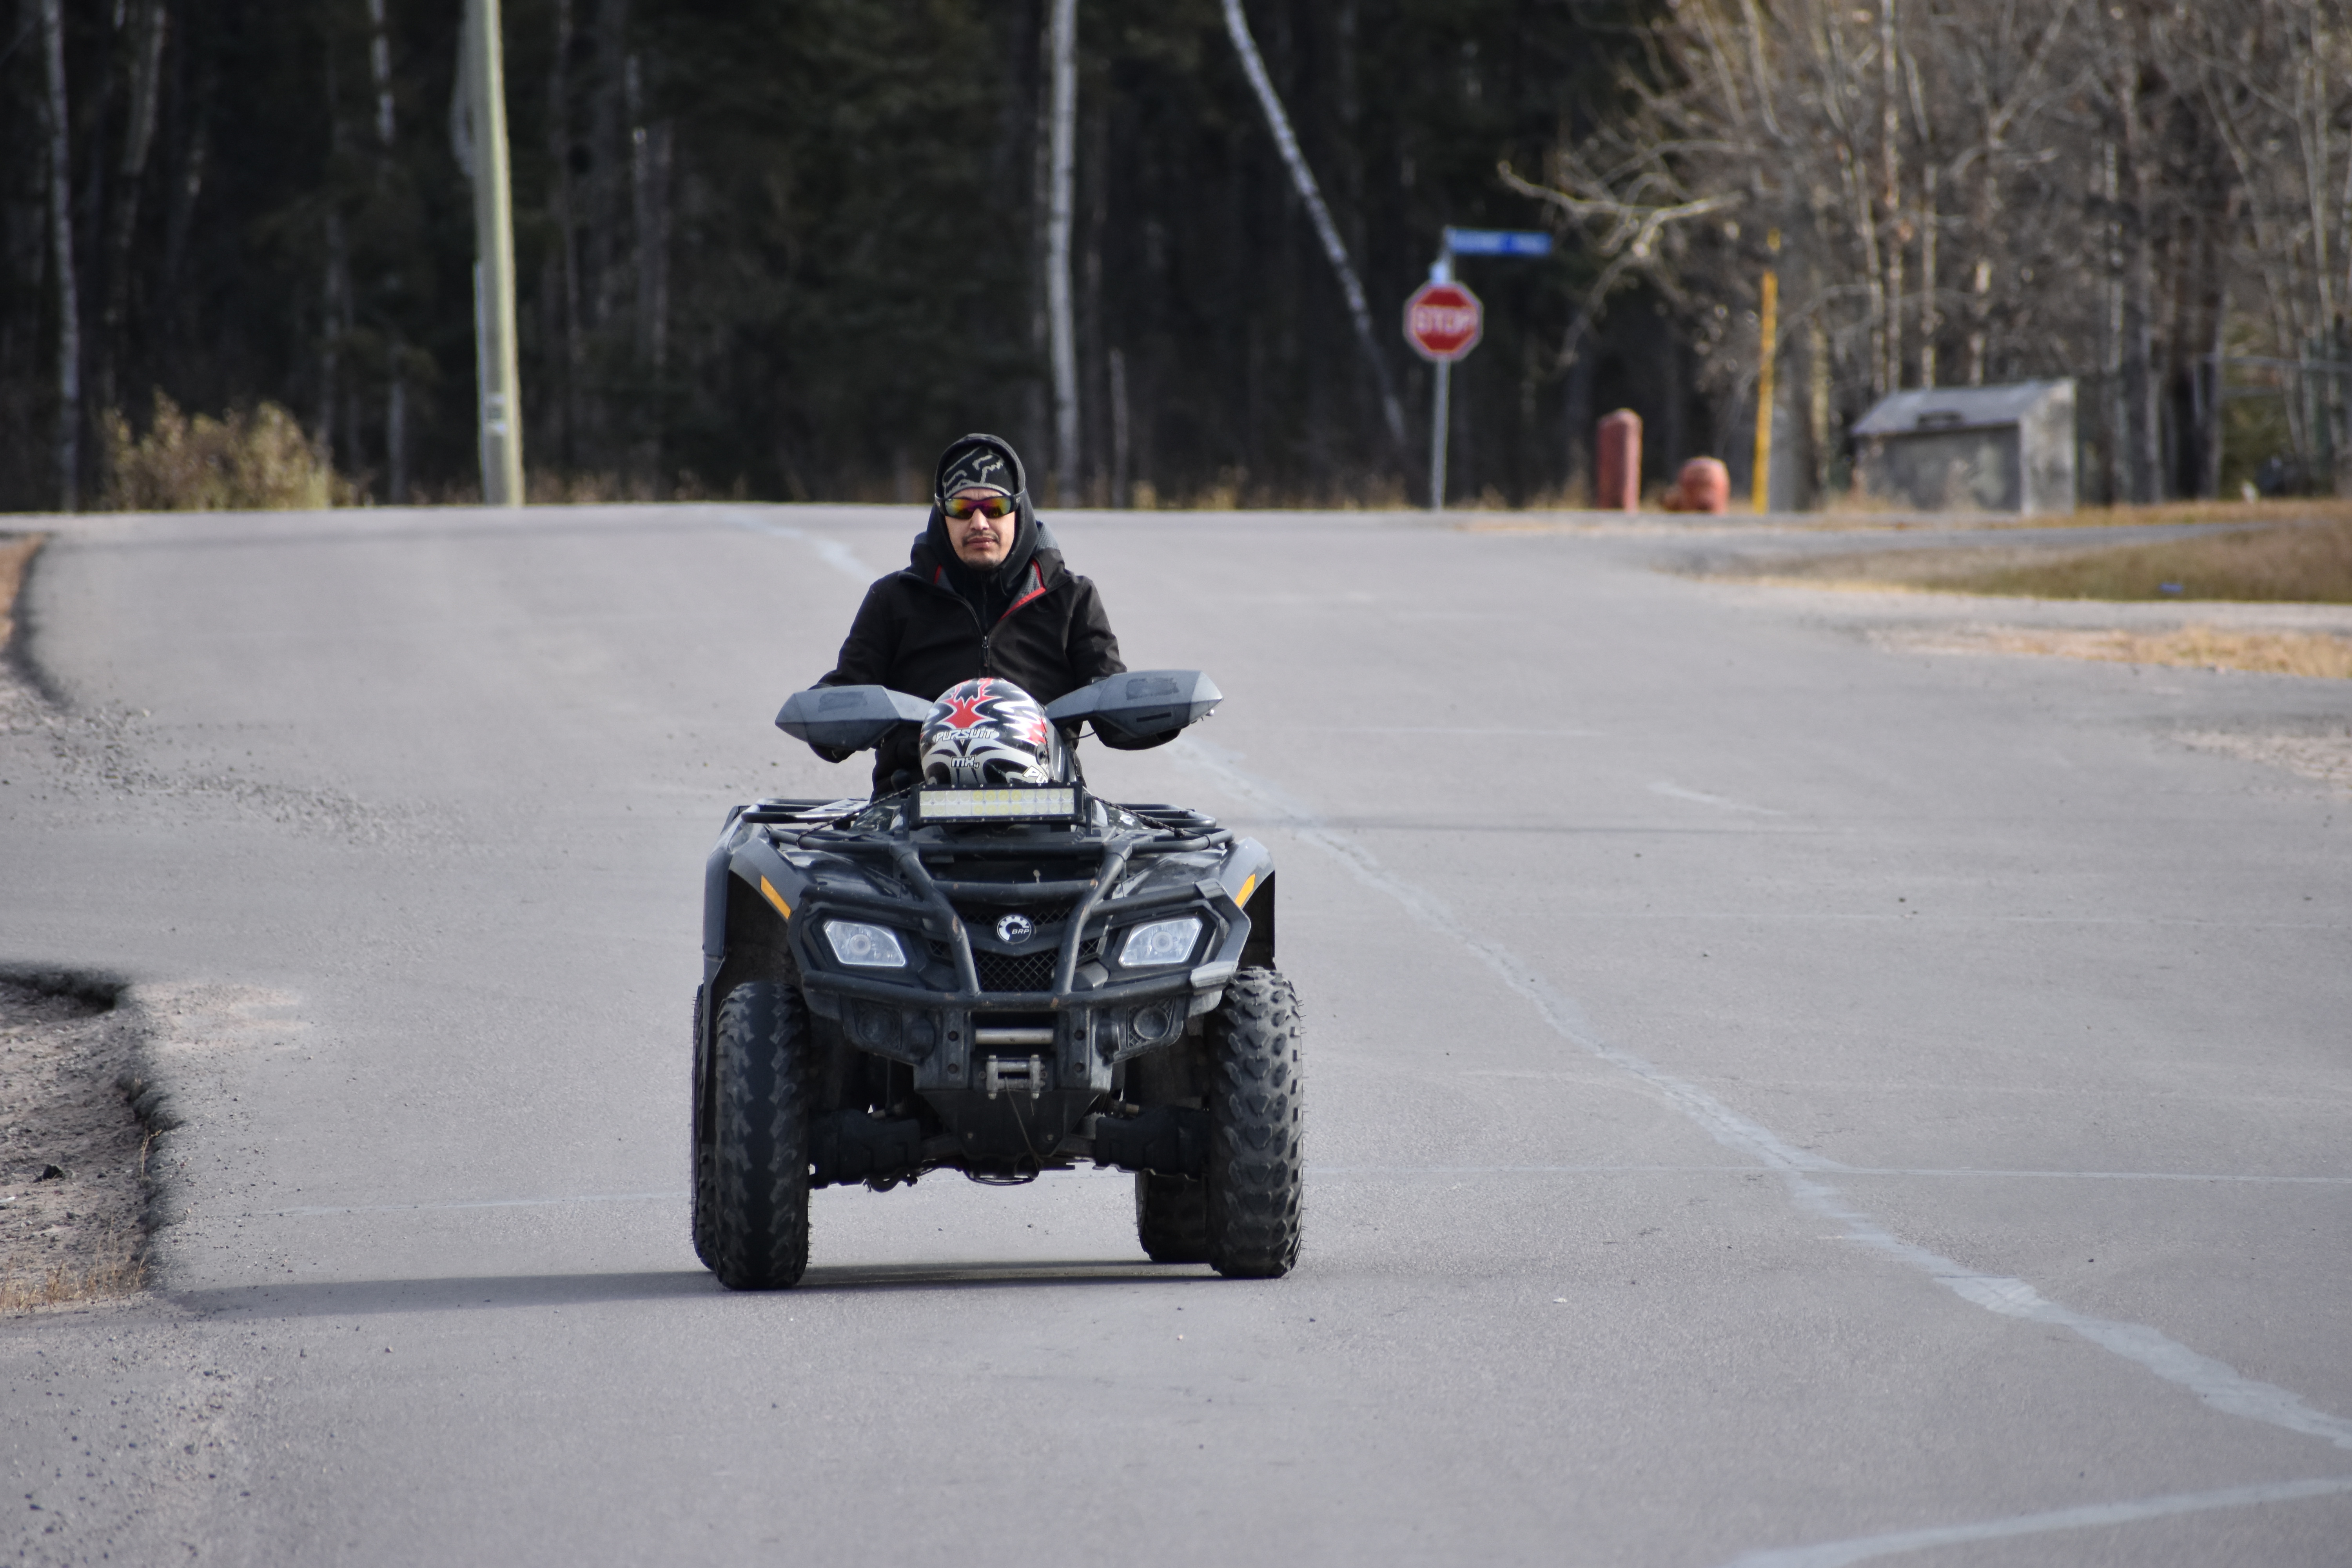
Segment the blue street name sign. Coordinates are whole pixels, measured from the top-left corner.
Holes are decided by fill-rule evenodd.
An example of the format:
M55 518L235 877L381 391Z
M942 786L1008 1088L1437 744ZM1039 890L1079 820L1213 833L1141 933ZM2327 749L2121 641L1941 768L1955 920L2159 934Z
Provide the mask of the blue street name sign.
M1537 257L1549 255L1552 247L1552 237L1549 232L1485 230L1447 227L1444 231L1445 248L1452 254L1459 256L1516 256Z

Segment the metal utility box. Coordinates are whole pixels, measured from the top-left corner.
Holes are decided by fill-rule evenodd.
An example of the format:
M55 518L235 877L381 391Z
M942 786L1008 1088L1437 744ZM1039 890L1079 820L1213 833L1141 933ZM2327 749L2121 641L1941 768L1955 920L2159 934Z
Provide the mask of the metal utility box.
M1858 445L1858 478L1867 493L1918 510L2071 513L2075 508L2075 384L2071 378L1995 386L1916 390L1895 393L1875 405L1853 429Z

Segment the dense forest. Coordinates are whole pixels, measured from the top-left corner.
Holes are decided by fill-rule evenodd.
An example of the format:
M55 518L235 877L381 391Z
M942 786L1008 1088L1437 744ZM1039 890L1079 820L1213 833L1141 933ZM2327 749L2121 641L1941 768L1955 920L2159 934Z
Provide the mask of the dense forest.
M969 427L1003 429L1044 459L1053 441L1041 265L1046 90L1040 0L507 0L504 16L528 458L534 495L708 494L887 499L916 494L942 440ZM144 428L159 389L183 408L217 412L267 398L287 406L374 500L461 498L475 487L469 187L451 143L461 0L19 0L4 74L5 259L0 284L0 507L58 503L59 248L52 240L53 151L66 153L81 370L80 491L102 486L98 421L110 408ZM1081 414L1076 500L1400 497L1419 481L1423 433L1396 449L1337 286L1212 0L1145 6L1081 3L1073 273ZM1540 226L1540 209L1497 179L1504 158L1530 166L1607 109L1633 17L1612 5L1528 0L1251 0L1251 28L1377 312L1381 348L1409 408L1426 409L1426 376L1394 326L1446 223ZM1487 340L1454 377L1456 490L1520 500L1563 484L1571 460L1559 343L1582 276L1576 258L1465 267L1490 305ZM50 138L42 9L58 4L68 138ZM1667 351L1656 329L1632 338L1637 353Z
M1375 366L1238 51L1223 0L1076 1L1076 155L1068 219L1075 437L1060 449L1048 315L1050 0L504 0L526 450L532 496L911 500L943 438L975 426L1013 436L1061 504L1396 502L1422 495L1431 375L1400 340L1396 313L1451 225L1555 229L1552 257L1462 261L1487 306L1486 339L1453 377L1451 492L1457 500L1520 505L1579 495L1595 414L1629 405L1645 416L1650 474L1717 450L1744 484L1759 359L1759 280L1780 274L1775 497L1814 505L1848 483L1848 426L1896 387L2070 374L2080 381L2084 492L2095 500L2351 485L2352 32L2335 0L1255 0L1239 7L1370 308ZM476 495L472 201L455 115L462 0L17 0L0 58L0 510L125 498L109 449L186 411L238 417L327 457L342 499L428 501ZM1406 440L1383 415L1383 382L1406 410Z

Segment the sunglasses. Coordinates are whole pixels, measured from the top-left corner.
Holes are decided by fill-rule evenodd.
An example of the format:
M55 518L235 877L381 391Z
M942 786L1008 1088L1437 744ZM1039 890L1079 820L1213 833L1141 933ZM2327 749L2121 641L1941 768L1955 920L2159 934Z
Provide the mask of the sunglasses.
M962 496L950 498L941 503L941 509L947 518L961 521L970 518L976 512L991 520L1001 520L1013 512L1017 506L1017 498L1004 495L990 495L977 498Z

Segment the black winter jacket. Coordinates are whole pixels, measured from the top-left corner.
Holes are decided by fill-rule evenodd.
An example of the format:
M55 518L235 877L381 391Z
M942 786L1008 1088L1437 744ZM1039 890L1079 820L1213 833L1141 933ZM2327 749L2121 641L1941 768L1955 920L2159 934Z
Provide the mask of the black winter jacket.
M985 675L1009 679L1044 704L1102 677L1126 670L1099 595L1089 579L1068 573L1051 532L1027 516L1005 564L986 582L975 584L949 552L935 512L932 527L916 537L908 567L871 584L833 668L818 685L877 684L930 700L957 683ZM877 749L873 784L877 795L896 787L894 774L919 773L919 726L900 725ZM986 625L981 605L996 614Z

